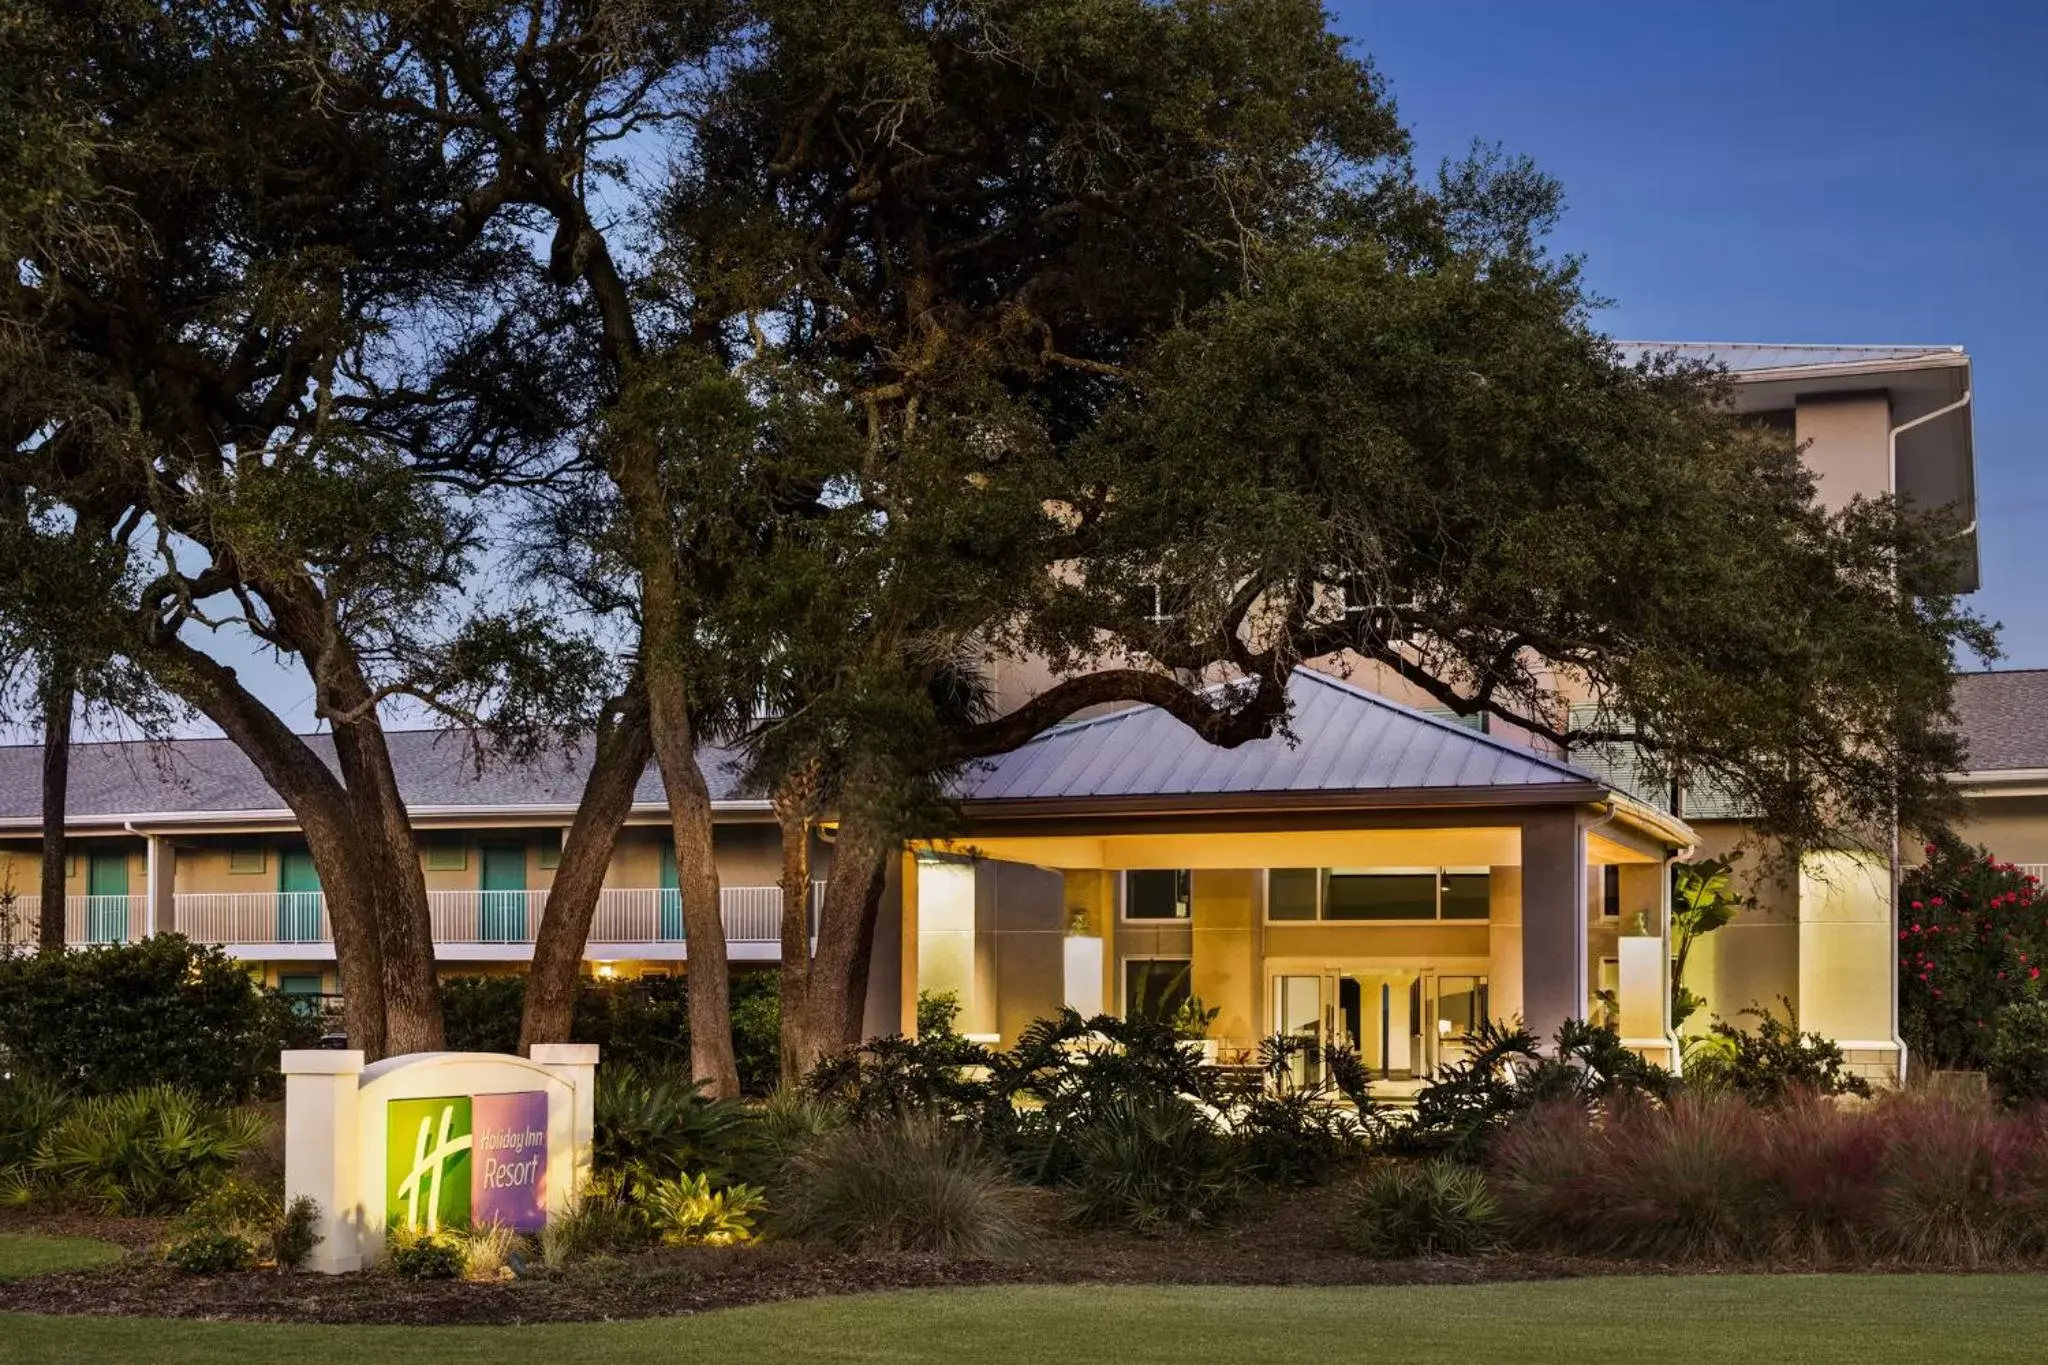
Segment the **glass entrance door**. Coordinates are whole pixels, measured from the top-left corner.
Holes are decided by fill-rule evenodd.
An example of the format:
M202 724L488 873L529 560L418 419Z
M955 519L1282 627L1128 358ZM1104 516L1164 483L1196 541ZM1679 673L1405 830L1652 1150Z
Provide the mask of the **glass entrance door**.
M1300 1045L1289 1061L1296 1084L1306 1084L1320 1077L1320 1057L1326 1033L1324 1014L1324 974L1280 975L1273 978L1273 1025L1275 1034Z

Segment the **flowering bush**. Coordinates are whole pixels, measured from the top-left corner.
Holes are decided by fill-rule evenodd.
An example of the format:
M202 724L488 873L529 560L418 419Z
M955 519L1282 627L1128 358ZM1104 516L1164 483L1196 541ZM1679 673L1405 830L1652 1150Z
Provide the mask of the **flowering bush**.
M2033 997L2041 990L2041 965L2048 962L2048 904L2039 903L2037 878L1958 840L1944 840L1926 846L1927 862L1902 878L1899 915L1900 1029L1914 1056L1935 1066L1982 1069L1988 1060L1996 1017L2007 1006Z

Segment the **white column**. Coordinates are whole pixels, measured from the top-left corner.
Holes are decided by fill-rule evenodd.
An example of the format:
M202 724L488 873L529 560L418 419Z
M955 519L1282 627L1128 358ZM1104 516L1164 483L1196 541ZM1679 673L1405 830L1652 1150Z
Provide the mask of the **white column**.
M1529 817L1522 824L1522 920L1523 1012L1526 1025L1548 1045L1563 1021L1584 1017L1589 997L1586 839L1576 808Z
M568 1083L573 1093L572 1140L572 1176L570 1189L550 1192L551 1210L564 1208L580 1196L590 1179L594 1138L595 1069L599 1058L598 1044L536 1044L530 1048L530 1060Z
M147 860L146 885L148 900L147 924L150 934L168 933L176 929L174 896L175 876L175 849L162 835L146 835Z
M358 1086L366 1059L362 1050L287 1050L280 1055L286 1085L285 1184L287 1201L309 1195L319 1206L316 1228L321 1238L309 1255L306 1268L319 1273L349 1273L362 1267Z

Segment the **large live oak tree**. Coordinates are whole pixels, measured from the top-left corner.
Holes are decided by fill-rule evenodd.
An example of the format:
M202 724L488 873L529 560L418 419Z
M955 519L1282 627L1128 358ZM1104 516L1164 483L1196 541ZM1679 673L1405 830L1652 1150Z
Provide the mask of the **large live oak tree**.
M1 287L0 482L8 513L0 545L13 568L41 563L63 539L87 541L105 591L86 599L30 589L7 596L14 626L32 638L74 638L130 662L233 739L298 817L327 893L351 1039L374 1056L438 1047L442 1030L425 884L386 736L385 703L404 696L488 725L498 740L529 750L569 736L580 703L603 716L590 794L563 851L562 908L594 897L618 827L644 759L636 684L532 611L464 613L488 495L517 479L546 477L573 397L546 351L546 319L517 298L519 244L447 212L472 179L433 137L339 111L297 5L108 3L15 7L0 35L0 97L11 133L0 169L0 238L10 269ZM223 661L212 642L238 634L304 669L329 745L297 735ZM523 385L520 364L547 366L550 384Z

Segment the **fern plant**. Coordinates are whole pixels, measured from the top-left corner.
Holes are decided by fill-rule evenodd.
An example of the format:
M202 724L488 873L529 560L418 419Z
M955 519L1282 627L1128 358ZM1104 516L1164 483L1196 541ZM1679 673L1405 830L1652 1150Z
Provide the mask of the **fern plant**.
M171 1087L157 1086L77 1102L46 1134L30 1167L36 1183L57 1195L117 1216L159 1213L185 1208L221 1181L244 1155L261 1145L269 1122L256 1111L212 1108Z

